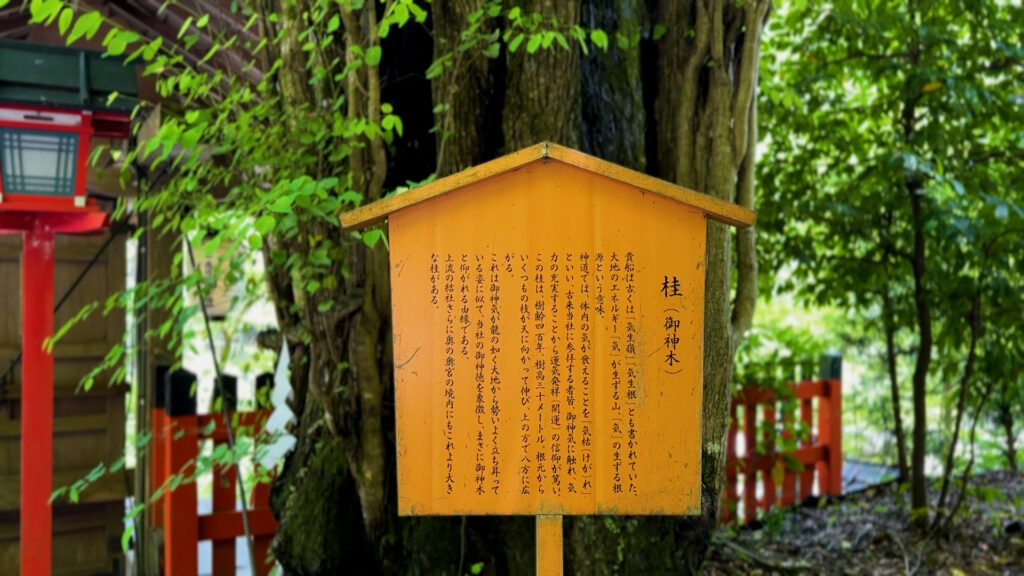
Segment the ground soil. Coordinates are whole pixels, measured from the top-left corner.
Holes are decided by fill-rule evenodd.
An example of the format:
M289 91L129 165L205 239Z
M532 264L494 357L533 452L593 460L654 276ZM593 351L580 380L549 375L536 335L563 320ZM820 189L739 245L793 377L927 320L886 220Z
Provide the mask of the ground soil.
M880 575L906 574L955 576L974 575L1024 575L1024 472L1015 476L1001 471L974 477L961 510L945 528L922 532L909 527L909 494L893 483L868 489L839 499L825 500L765 516L748 527L722 530L717 534L706 567L708 576L791 574ZM938 499L938 490L932 487L929 502L933 505Z

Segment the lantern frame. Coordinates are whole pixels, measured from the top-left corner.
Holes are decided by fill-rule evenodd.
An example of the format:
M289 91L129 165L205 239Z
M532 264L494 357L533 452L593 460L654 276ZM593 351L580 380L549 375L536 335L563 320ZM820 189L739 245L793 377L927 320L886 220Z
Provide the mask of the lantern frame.
M4 103L0 103L0 133L5 133L0 145L0 230L24 230L31 226L36 215L51 214L54 232L81 233L102 229L106 222L106 217L93 200L87 197L87 187L92 140L94 136L119 139L128 138L130 131L130 114ZM72 195L16 192L4 188L5 166L9 151L5 149L8 144L6 135L13 133L59 134L73 136L75 140ZM60 168L54 166L54 175Z

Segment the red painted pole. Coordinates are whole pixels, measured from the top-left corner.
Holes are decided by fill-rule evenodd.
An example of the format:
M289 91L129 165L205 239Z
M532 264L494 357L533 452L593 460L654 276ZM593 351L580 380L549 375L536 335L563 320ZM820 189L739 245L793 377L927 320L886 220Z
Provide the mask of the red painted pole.
M254 554L256 565L255 576L267 576L274 565L271 561L269 564L267 560L274 533L254 535ZM251 503L252 510L260 509L264 510L269 508L270 483L258 483L253 487Z
M213 472L212 504L214 512L233 512L236 507L236 491L237 481L235 467L230 466L215 466ZM234 537L217 539L212 542L212 576L230 576L236 574L236 541ZM227 444L223 442L215 442L215 446L222 443Z
M183 481L163 495L164 549L164 573L168 576L195 576L198 571L198 505L196 483ZM186 478L192 474L198 453L198 420L196 415L166 416L169 425L164 440L165 471L168 475L179 474Z
M52 552L52 520L49 500L52 490L53 402L53 357L43 348L44 340L53 333L54 233L38 224L34 230L26 232L24 236L22 264L22 386L20 536L20 575L25 576L47 576L51 574Z

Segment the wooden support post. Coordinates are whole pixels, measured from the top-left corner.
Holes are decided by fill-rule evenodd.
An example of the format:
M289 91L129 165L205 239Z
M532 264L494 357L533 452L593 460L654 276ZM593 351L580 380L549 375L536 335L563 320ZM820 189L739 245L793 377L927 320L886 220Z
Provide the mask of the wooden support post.
M156 369L159 364L176 365L182 357L171 343L176 339L177 328L173 321L167 335L146 337L146 327L155 330L172 319L171 311L157 306L146 305L137 319L141 324L137 340L143 364L138 373L145 376L144 381L158 376ZM151 281L156 282L169 280L177 261L179 267L181 248L179 236L170 232L163 234L157 229L149 226L144 214L140 214L140 222L147 232L139 239L137 273L139 282ZM145 509L149 518L148 525L156 529L143 531L137 542L137 557L135 576L147 576L160 573L165 559L162 533L163 519L163 505L159 501ZM158 382L147 383L140 388L140 404L147 412L153 404L165 405L163 396L155 397L150 392L157 392ZM147 486L160 486L167 476L167 470L162 470L160 480L143 478L139 480L135 495L138 502L146 501L152 493L146 491ZM145 418L138 418L139 434L149 431L155 432L168 426L167 420L145 422ZM164 456L156 453L155 448L149 455L143 451L140 464L144 464L147 457L153 459L160 458L155 465L149 466L142 465L139 469L151 474L164 464ZM159 124L159 108L149 115L149 121L155 120ZM155 437L150 442L158 442Z
M563 555L563 524L561 515L537 515L536 520L536 556L537 576L562 576L564 568Z
M54 251L55 247L54 233L37 228L24 234L22 264L22 346L21 449L20 546L20 573L24 576L47 576L51 574L52 558L52 519L49 501L52 492L53 470L52 462L54 401L53 356L44 349L44 340L53 334Z
M216 466L213 471L213 481L212 496L213 512L233 512L236 507L237 480L235 467L230 466ZM236 538L212 540L212 576L233 576L236 572ZM237 377L224 374L214 388L214 403L217 414L222 411L216 406L219 400L229 412L232 415L237 409ZM232 426L230 414L225 422L225 426ZM226 444L226 440L217 440L215 444Z
M198 572L198 508L196 483L182 480L174 489L167 492L163 497L164 539L164 576L196 576ZM167 384L165 408L170 425L165 436L165 460L166 472L169 476L174 474L191 475L198 455L198 418L196 414L196 401L192 391L197 378L186 370L178 370L170 374Z

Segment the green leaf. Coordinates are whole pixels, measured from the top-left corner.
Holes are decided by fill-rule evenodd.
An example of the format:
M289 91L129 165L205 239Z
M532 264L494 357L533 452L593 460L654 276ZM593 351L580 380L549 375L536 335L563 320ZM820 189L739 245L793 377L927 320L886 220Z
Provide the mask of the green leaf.
M147 44L143 50L142 55L144 59L148 61L153 59L162 45L163 40L162 36L156 38Z
M268 210L279 213L292 213L292 203L291 198L284 196L279 196L273 203L268 206Z
M376 228L369 230L365 231L362 235L362 240L366 246L372 248L380 241L383 236L383 232L380 228Z
M99 12L94 11L85 14L79 17L66 41L66 45L70 45L79 39L84 36L88 39L92 39L98 30L102 22L102 18Z
M204 28L209 22L210 17L209 14L204 14L197 20L196 24L197 28Z
M603 50L607 50L608 46L608 38L606 34L603 30L599 29L595 29L590 31L590 38L592 43L599 48Z
M130 544L133 533L133 527L130 523L123 531L121 539L122 552L127 552Z
M529 40L527 44L527 52L531 54L535 53L540 46L543 39L541 34L533 33L535 34L531 34Z
M338 14L334 14L329 21L327 27L327 32L329 35L340 28L340 17Z
M522 43L525 38L525 33L520 32L513 38L509 44L508 48L510 53L514 53Z
M470 571L473 576L477 576L481 574L485 566L483 562L479 562L471 565L470 567Z
M376 66L380 64L382 51L380 46L371 46L366 52L365 57L365 61L368 66Z
M416 4L411 2L408 6L409 11L412 13L414 18L417 23L422 23L426 20L427 16L427 12L422 8Z
M275 217L269 214L265 214L255 221L254 227L260 234L265 235L272 231L276 225L277 222Z
M661 39L667 32L667 26L660 24L658 24L653 27L653 31L652 36L653 36L653 40L657 41Z
M496 42L490 44L485 48L483 52L486 57L491 59L495 59L499 56L500 52L500 44Z
M122 38L116 36L110 40L110 41L107 45L107 53L113 56L120 56L125 52L127 45Z
M192 24L193 18L190 16L185 19L185 20L181 26L177 35L177 39L181 39L186 33Z
M64 8L60 13L58 21L58 28L61 35L65 35L73 20L74 14L70 8Z

